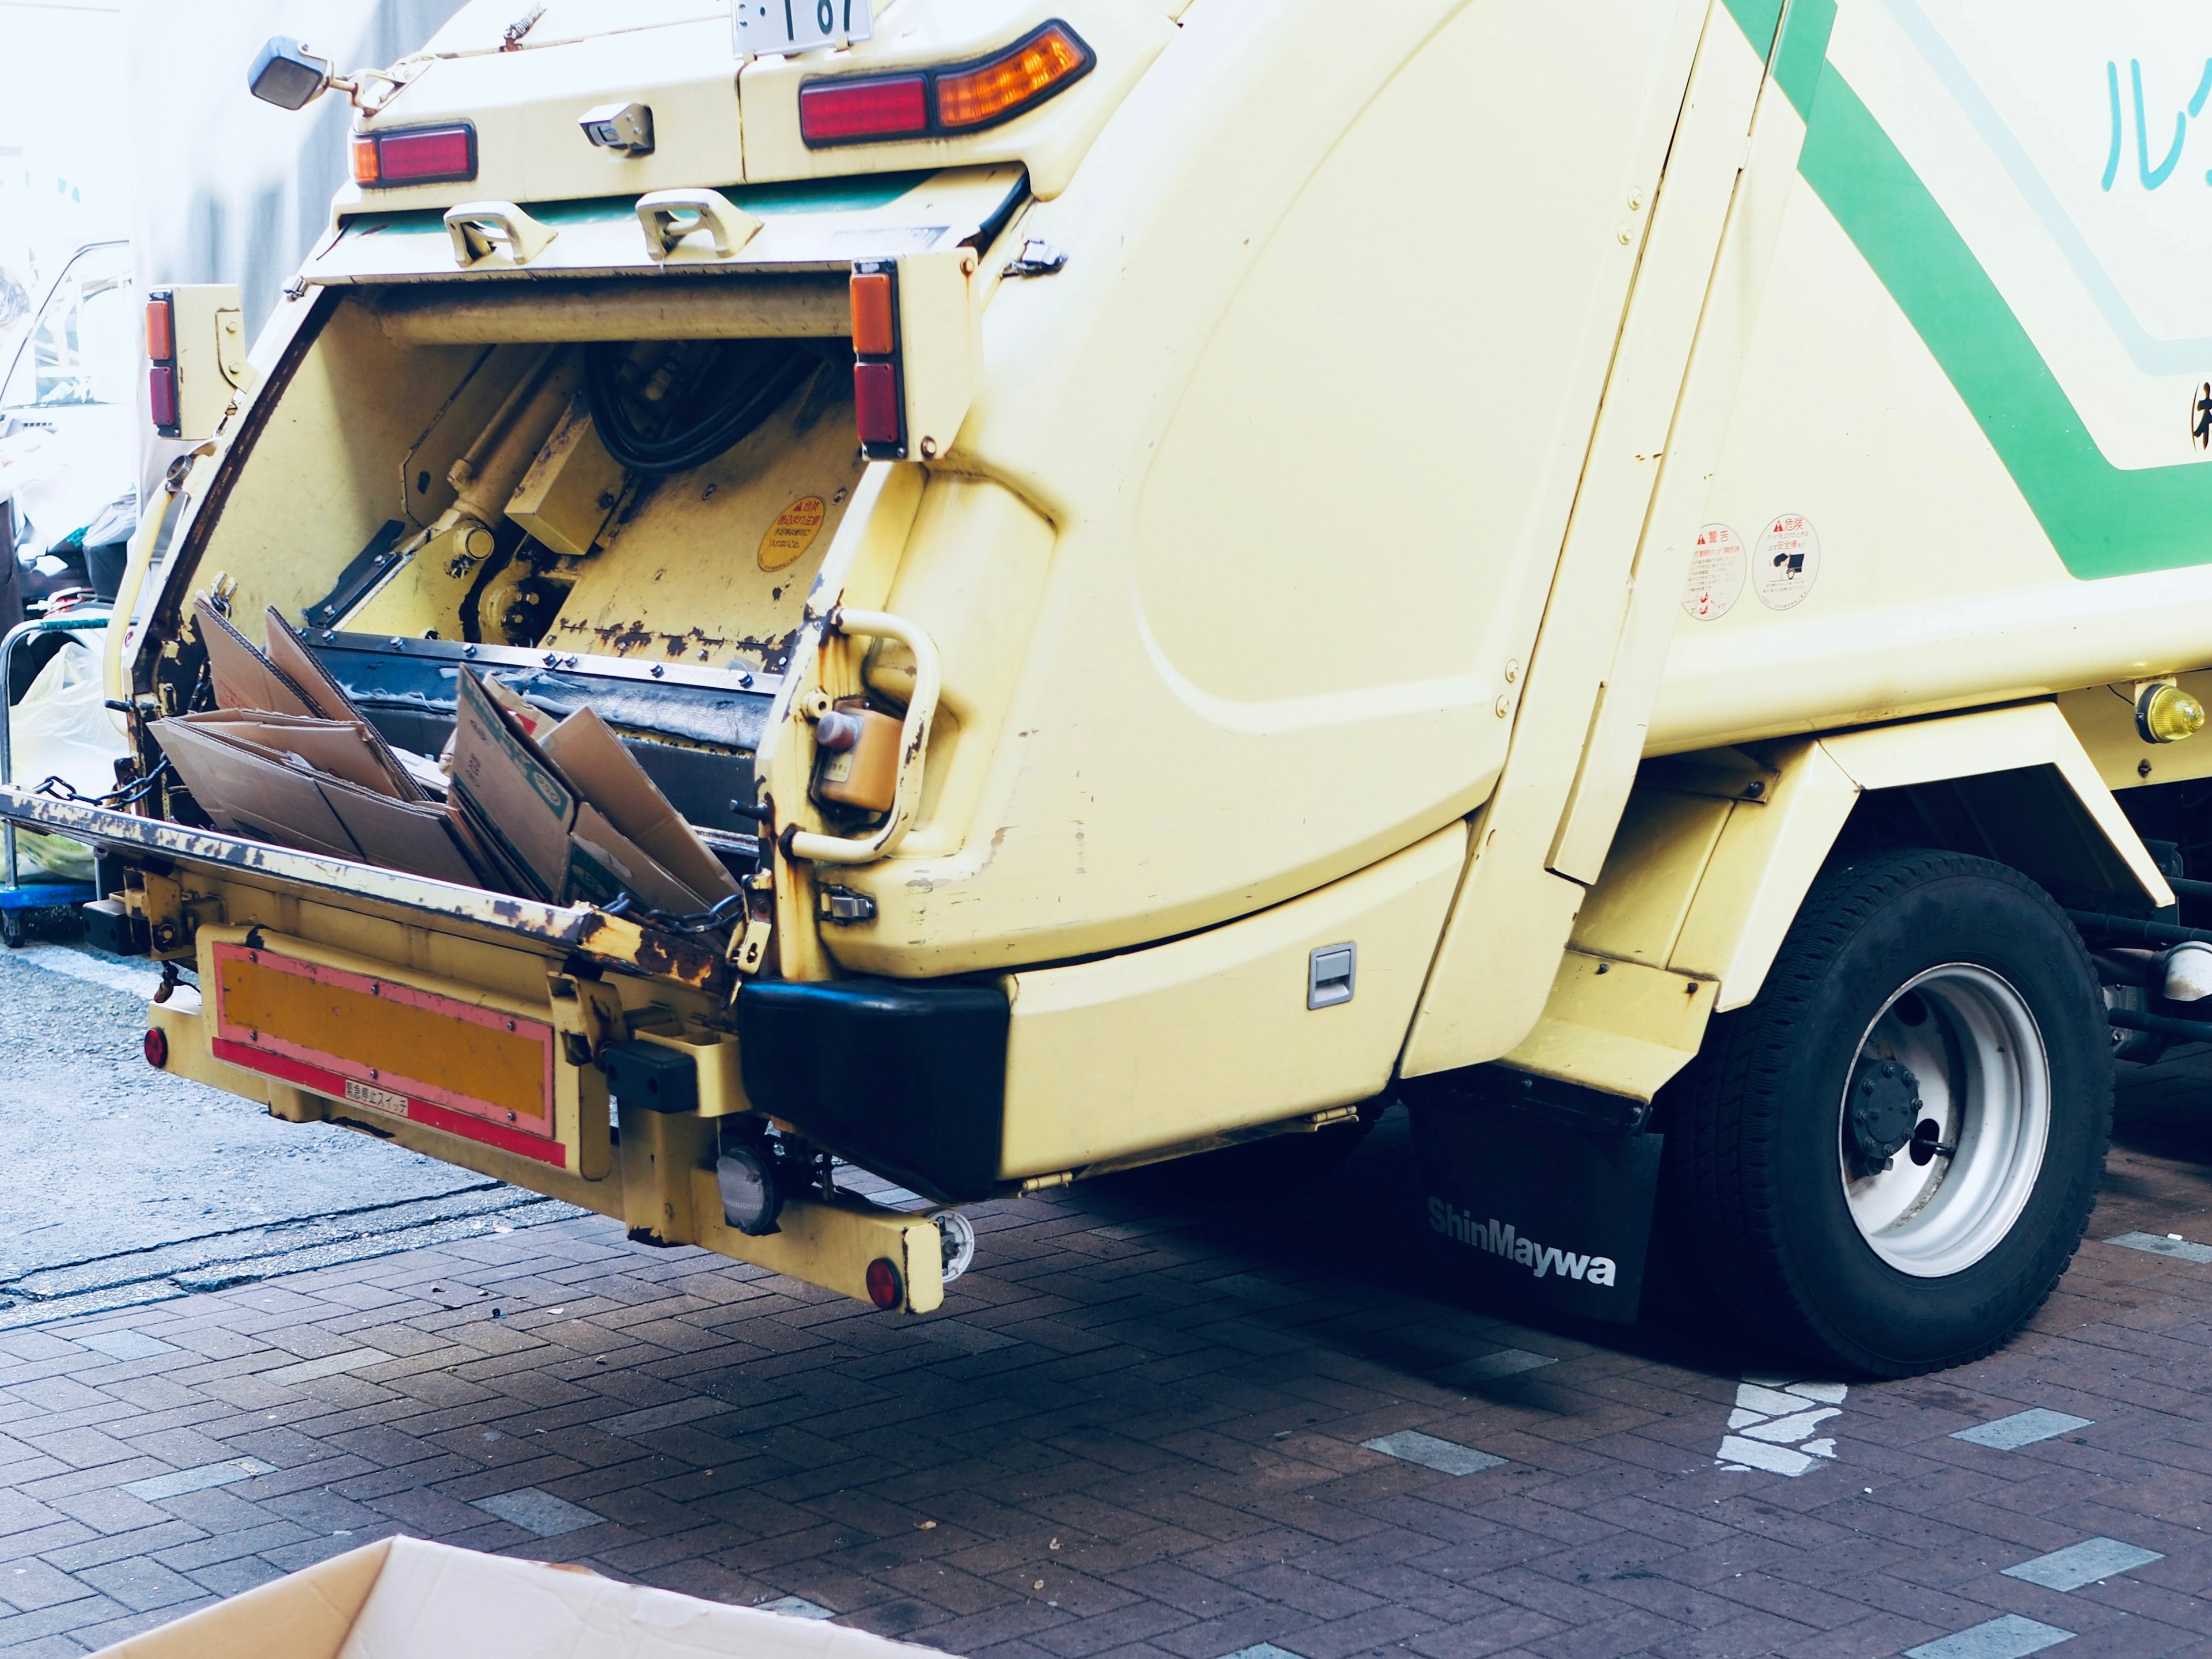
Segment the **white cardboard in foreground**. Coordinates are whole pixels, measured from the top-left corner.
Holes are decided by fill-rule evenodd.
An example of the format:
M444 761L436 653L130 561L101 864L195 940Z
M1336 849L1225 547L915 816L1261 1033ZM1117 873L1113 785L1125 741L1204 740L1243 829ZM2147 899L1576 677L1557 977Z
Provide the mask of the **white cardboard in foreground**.
M601 1578L585 1571L503 1558L399 1536L352 1551L101 1651L94 1659L914 1659L922 1650L821 1620L799 1620Z

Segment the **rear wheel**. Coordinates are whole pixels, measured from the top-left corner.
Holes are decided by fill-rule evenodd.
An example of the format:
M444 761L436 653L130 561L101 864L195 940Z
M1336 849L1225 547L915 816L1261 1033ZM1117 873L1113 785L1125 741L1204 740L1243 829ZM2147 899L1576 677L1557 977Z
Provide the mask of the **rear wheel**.
M2047 894L2008 866L1945 852L1909 852L1857 860L1826 873L1802 908L1757 1001L1717 1021L1696 1068L1675 1097L1674 1207L1705 1286L1746 1329L1819 1362L1890 1376L1963 1363L2002 1343L2042 1305L2070 1259L2093 1206L2109 1132L2112 1088L2110 1047L2094 970L2077 935Z

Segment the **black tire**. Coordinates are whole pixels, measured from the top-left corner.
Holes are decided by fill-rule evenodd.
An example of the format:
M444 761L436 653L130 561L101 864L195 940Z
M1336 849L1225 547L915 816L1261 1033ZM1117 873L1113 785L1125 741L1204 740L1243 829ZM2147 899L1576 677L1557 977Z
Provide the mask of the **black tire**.
M1881 1376L1906 1376L1965 1363L2002 1346L2041 1307L2069 1262L2094 1206L2110 1134L2113 1066L2096 975L2078 935L2047 893L2014 869L1984 860L1935 850L1866 856L1826 871L1802 906L1756 1001L1715 1021L1697 1064L1670 1094L1669 1211L1693 1270L1746 1335L1820 1364ZM1924 974L1953 975L1945 983L1985 983L2000 981L2032 1020L2043 1064L2021 1069L2048 1079L2041 1163L2030 1177L2021 1158L1980 1165L2010 1170L2017 1214L2006 1226L2008 1206L1986 1205L1980 1231L1956 1252L1985 1251L1952 1272L1940 1255L1901 1272L1871 1241L1890 1238L1877 1217L1863 1231L1844 1183L1888 1179L1881 1164L1846 1115L1845 1089L1863 1089L1881 1060L1876 1018L1926 1024L1929 1005L1899 994ZM1968 1134L1952 1133L1965 1157L1921 1179L1939 1182L1974 1169ZM1935 1206L1925 1198L1895 1225L1908 1226ZM1963 1175L1954 1195L1974 1190ZM1906 1116L1923 1110L1916 1092Z

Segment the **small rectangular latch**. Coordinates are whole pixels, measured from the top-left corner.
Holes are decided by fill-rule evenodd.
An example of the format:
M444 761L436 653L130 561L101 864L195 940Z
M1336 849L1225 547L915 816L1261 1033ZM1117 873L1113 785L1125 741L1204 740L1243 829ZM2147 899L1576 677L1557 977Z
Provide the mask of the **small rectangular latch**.
M817 910L821 919L836 926L847 926L872 921L877 915L877 904L872 896L841 884L825 884L817 888Z
M1308 1009L1316 1010L1349 1002L1354 997L1356 975L1356 944L1347 942L1314 949L1310 955Z

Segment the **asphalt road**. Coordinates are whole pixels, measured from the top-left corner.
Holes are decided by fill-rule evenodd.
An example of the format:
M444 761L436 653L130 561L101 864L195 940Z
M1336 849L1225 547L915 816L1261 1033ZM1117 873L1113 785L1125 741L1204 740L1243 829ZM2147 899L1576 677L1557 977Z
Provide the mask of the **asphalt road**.
M140 1054L145 1004L159 977L149 964L52 944L0 954L0 1169L7 1172L0 1206L0 1328L171 1297L268 1276L576 1214L564 1206L333 1125L285 1125L250 1103L149 1067Z

